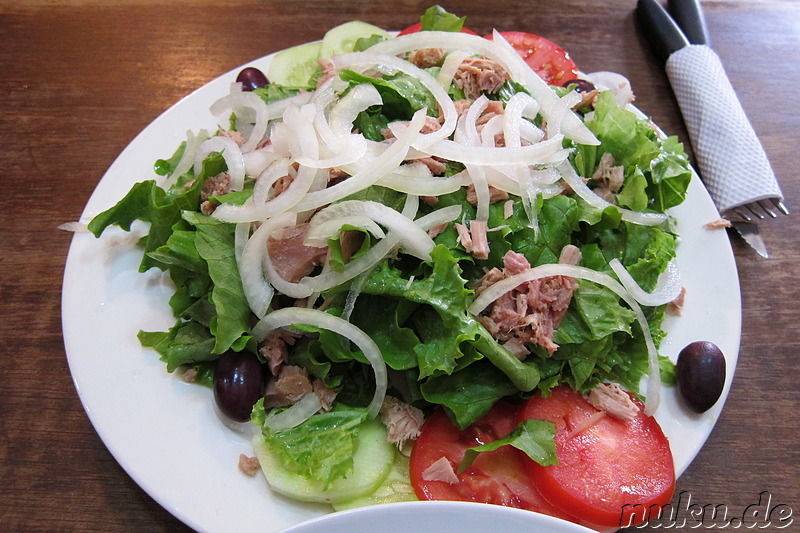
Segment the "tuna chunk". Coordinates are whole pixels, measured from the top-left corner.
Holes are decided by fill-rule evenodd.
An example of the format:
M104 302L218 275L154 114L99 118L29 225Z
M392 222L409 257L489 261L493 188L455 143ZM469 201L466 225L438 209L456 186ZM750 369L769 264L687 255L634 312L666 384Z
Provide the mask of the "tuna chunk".
M306 371L301 367L289 365L282 365L278 376L270 381L267 387L264 397L264 408L285 407L292 405L298 401L307 393L313 392L313 388Z
M298 334L282 329L277 329L268 335L259 347L259 353L266 361L272 375L278 375L280 367L286 360L288 353L288 347L294 344Z
M607 413L616 418L625 421L629 421L636 417L639 411L639 407L634 403L628 393L623 390L617 383L603 383L598 385L590 391L587 400L596 408Z
M624 167L615 165L613 156L609 153L604 153L592 178L598 186L593 190L597 195L611 203L615 203L615 196L621 190L624 180Z
M421 410L399 400L391 396L386 396L380 411L381 418L388 431L387 440L401 448L407 441L416 439L419 436L421 427L424 421L424 416Z
M201 191L201 204L200 209L203 214L210 214L216 209L216 205L208 199L213 196L221 196L230 192L230 176L227 172L223 172L215 176L206 179L203 184Z
M421 68L427 68L437 66L441 66L446 56L446 50L439 48L427 48L414 51L409 55L408 60L411 63Z
M454 484L459 482L459 479L453 467L448 459L444 455L441 458L430 465L422 474L423 481L441 481L450 484Z
M552 276L526 282L499 297L478 319L497 340L506 345L518 356L526 355L520 345L536 344L546 349L551 355L558 349L558 345L553 342L552 337L568 308L577 283L573 278L566 276ZM478 283L475 291L479 294L499 280L524 272L531 267L524 255L509 250L504 257L503 269L491 269ZM580 260L580 253L577 248L568 246L561 252L561 263L574 264Z
M307 229L307 224L300 224L285 228L281 236L277 238L270 237L267 245L271 260L276 271L281 278L292 283L296 283L306 276L312 273L315 268L323 263L327 254L327 247L319 247L305 246L304 241Z
M464 60L458 69L453 79L454 83L458 88L462 89L466 97L474 100L484 93L493 94L497 92L505 83L509 78L508 74L499 63L485 58L475 57L471 57Z
M241 472L249 477L254 477L260 470L260 464L257 457L250 457L244 454L240 454L238 462L238 467Z
M463 224L457 223L454 225L458 235L458 242L463 246L467 253L480 260L485 260L489 257L488 230L487 225L485 221L473 220L469 224L469 228Z

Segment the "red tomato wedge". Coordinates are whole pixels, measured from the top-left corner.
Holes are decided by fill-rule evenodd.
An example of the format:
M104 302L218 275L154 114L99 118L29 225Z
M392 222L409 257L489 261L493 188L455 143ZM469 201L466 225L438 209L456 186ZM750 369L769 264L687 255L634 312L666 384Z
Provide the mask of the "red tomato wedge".
M401 31L398 36L414 33L422 31L422 22L417 23L412 25ZM470 34L477 35L476 33L471 30L462 27L461 32Z
M557 425L555 439L559 465L544 467L524 457L531 481L551 504L576 516L582 521L604 526L634 525L644 519L652 504L662 506L670 502L675 486L675 473L669 443L655 419L641 412L633 420L625 422L603 413L590 404L582 395L564 385L553 388L551 397L543 398L538 394L532 398L518 411L517 423L527 419L549 420Z
M441 408L433 413L424 424L412 450L410 461L410 479L419 500L451 500L480 502L520 508L554 516L574 522L574 518L552 506L531 486L525 469L522 454L510 446L504 446L494 451L481 453L467 470L459 474L457 483L426 479L426 470L434 463L445 457L452 467L453 471L457 470L467 448L493 441L508 435L514 429L517 407L507 402L498 402L484 417L461 432Z
M565 82L578 78L578 69L566 51L556 44L546 38L533 34L522 32L509 31L500 33L515 49L531 68L544 80L550 85L563 86ZM492 35L487 35L487 39L492 39Z

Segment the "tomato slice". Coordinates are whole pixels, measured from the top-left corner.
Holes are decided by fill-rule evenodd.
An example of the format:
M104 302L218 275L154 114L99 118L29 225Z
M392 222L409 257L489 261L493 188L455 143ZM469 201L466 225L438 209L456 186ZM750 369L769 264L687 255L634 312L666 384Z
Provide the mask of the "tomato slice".
M458 483L451 483L426 479L425 472L432 464L444 457L449 461L454 471L457 470L467 448L493 441L508 435L514 429L517 407L507 402L499 402L483 417L461 432L441 408L433 413L425 422L415 443L410 458L410 479L419 500L451 500L480 502L520 508L554 516L574 522L574 518L548 503L529 482L521 452L509 446L504 446L494 451L481 453L468 469L458 475Z
M398 35L399 36L418 32L422 30L422 22L417 23L412 25L401 31ZM467 28L462 27L461 32L470 34L477 35L475 32Z
M550 85L562 86L565 82L578 78L578 70L576 65L565 50L546 38L533 34L523 32L509 31L500 33L515 49L531 68ZM492 35L487 35L487 39L492 39Z
M664 506L670 502L675 486L675 473L669 444L656 420L640 411L638 416L627 423L608 415L603 415L580 394L565 385L553 388L551 397L543 398L538 394L526 402L519 411L517 423L527 419L539 419L548 420L556 424L555 440L559 465L544 467L523 456L532 482L550 503L573 514L583 521L603 526L619 526L642 522L652 505Z

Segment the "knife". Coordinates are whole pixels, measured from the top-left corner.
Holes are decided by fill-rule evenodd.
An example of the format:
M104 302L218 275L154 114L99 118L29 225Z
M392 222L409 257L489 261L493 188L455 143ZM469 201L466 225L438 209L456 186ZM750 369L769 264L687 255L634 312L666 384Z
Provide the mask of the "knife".
M737 230L741 237L760 255L765 258L770 258L765 244L759 232L759 227L756 223L739 220L733 220L731 223L732 227Z
M711 44L707 27L701 5L699 0L668 0L666 8L691 44L701 44L710 45Z
M761 145L744 113L719 59L709 46L710 39L699 0L668 0L668 11L655 0L638 0L637 11L641 24L659 57L666 63L667 73L684 117L697 160L699 172L718 208L724 213L753 201L768 198L782 200L783 196ZM768 257L765 245L758 232L758 225L733 218L730 223L761 256Z

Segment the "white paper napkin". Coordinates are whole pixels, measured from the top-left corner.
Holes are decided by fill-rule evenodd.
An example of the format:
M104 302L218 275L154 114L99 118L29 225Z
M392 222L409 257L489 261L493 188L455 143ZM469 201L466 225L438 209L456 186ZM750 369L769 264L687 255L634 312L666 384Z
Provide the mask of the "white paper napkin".
M783 199L779 185L765 153L734 91L717 54L706 45L690 45L673 53L667 60L666 70L681 110L695 154L700 174L711 196L721 213L753 201L771 198Z

